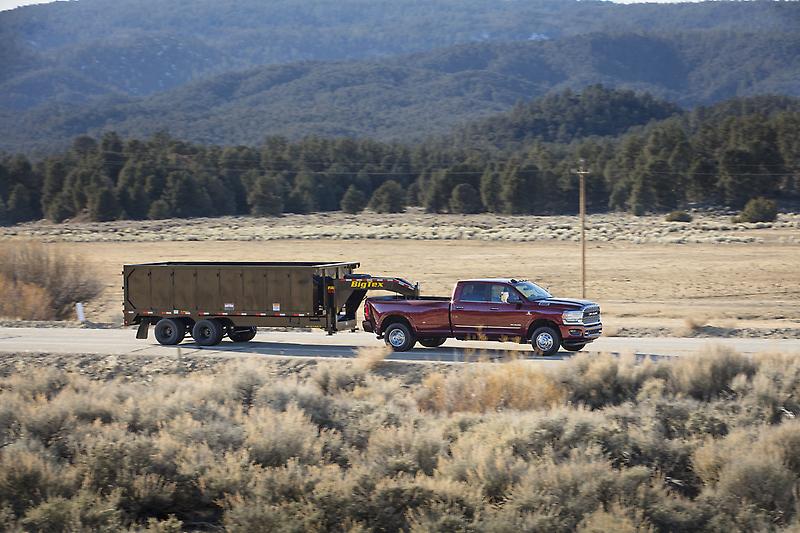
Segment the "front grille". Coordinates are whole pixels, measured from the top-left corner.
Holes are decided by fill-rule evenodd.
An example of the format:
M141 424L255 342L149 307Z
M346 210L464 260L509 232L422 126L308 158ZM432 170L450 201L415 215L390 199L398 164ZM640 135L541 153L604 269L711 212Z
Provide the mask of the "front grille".
M584 308L583 319L583 324L587 326L600 323L600 307L595 305Z

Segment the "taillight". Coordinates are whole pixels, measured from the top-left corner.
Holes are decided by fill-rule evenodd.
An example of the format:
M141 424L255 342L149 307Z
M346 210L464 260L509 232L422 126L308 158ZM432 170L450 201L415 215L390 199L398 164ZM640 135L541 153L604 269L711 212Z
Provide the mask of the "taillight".
M370 307L369 303L366 303L364 307L364 314L365 320L369 320L370 318Z

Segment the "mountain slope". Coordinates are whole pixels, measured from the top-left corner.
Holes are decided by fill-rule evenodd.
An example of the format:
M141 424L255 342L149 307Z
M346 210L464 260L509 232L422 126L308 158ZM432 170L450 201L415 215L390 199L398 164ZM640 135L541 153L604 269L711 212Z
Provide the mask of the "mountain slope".
M512 108L515 103L566 88L578 89L595 83L644 91L686 106L711 103L728 97L772 93L800 96L800 35L740 35L725 32L694 32L672 36L600 34L537 42L471 44L391 59L325 63L306 62L227 73L145 98L116 96L83 104L49 103L25 112L0 112L0 148L16 151L63 146L75 135L115 130L125 135L144 136L163 129L180 138L198 142L229 144L255 144L271 133L297 137L313 134L325 136L370 136L383 139L414 139L448 131L456 125Z
M608 2L561 0L438 0L434 2L419 0L279 0L170 0L82 0L31 6L0 13L0 82L45 69L70 69L113 92L142 96L176 87L187 81L235 69L305 60L322 61L383 57L474 42L554 39L594 32L666 32L713 29L779 33L795 31L800 25L800 5L795 2L710 2L675 4L621 5ZM15 104L33 105L64 97L54 83L46 83Z

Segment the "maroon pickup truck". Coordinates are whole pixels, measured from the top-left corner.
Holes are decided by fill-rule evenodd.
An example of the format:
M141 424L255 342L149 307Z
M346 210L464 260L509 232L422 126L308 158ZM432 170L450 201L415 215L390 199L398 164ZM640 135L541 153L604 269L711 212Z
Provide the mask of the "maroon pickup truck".
M433 348L442 345L447 338L516 341L522 343L530 342L538 355L553 355L562 347L568 351L577 351L601 335L600 307L591 301L553 298L546 290L527 280L503 279L472 279L458 281L451 297L423 297L408 299L401 296L374 297L366 299L363 329L384 338L387 345L396 352L410 350L417 341L424 346Z

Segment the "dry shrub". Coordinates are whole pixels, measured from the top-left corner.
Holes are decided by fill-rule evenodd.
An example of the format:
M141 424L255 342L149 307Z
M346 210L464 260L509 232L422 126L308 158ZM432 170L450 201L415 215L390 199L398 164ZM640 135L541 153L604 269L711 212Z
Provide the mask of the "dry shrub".
M264 466L281 466L294 457L304 464L314 464L322 461L322 455L324 436L305 414L296 406L290 405L285 412L278 412L268 408L254 408L248 416L242 418L241 422L246 434L244 443L254 461Z
M797 477L786 468L777 457L767 455L763 456L746 454L725 466L721 472L713 498L740 522L760 523L759 518L763 516L763 523L774 524L786 524L794 513L797 505L796 495Z
M356 365L363 370L370 371L376 368L392 353L390 347L383 345L385 346L373 347L363 347L358 349L356 360Z
M553 406L562 403L565 397L565 392L552 376L539 368L524 362L513 361L508 363L493 365L478 365L464 368L459 372L453 372L448 374L436 373L427 376L423 382L418 397L418 404L423 410L448 413L461 412L481 412L500 411L508 409L517 410L539 409Z
M30 242L15 242L4 245L0 250L0 276L22 296L26 305L35 304L45 306L46 313L37 312L29 314L2 309L3 315L27 319L64 319L72 316L72 308L75 303L90 301L99 295L102 290L98 277L84 261L65 252L61 249Z
M20 440L4 448L0 454L0 503L7 506L18 516L22 516L26 510L52 497L70 497L76 488L75 469L65 466L61 466L47 456L47 452L43 450L36 443Z
M373 471L390 476L399 473L415 474L419 471L431 476L438 463L439 457L445 447L445 443L440 432L434 429L422 428L416 428L409 423L399 427L385 427L376 429L370 436L365 456Z
M697 357L654 363L602 356L579 356L549 372L529 362L442 367L419 386L420 372L402 373L388 380L351 362L297 367L263 361L217 367L213 371L161 376L144 381L94 380L58 370L19 371L0 380L0 529L11 531L227 529L238 531L529 531L621 530L696 531L770 530L798 525L797 496L800 492L800 423L792 418L800 411L800 357L775 355L745 358L728 353L709 352Z
M526 474L513 490L508 505L509 511L521 513L539 513L544 520L542 531L574 531L584 518L597 510L616 502L636 502L649 487L650 473L645 467L636 467L618 471L601 459L576 452L569 462L561 463L545 460L531 464Z
M748 378L752 377L756 373L757 365L752 359L734 352L724 347L712 346L707 352L691 356L681 357L670 366L672 377L672 385L674 392L685 394L696 399L707 401L725 393L732 393L732 383L735 377L741 374Z
M574 404L580 404L595 408L618 404L635 399L645 382L651 379L669 376L666 366L653 364L649 359L639 365L632 356L620 358L605 354L597 356L586 354L580 354L561 367L558 372L558 379L567 392L569 401Z
M684 326L678 333L682 336L691 336L695 334L705 326L706 320L693 317L686 317L684 320Z
M578 533L606 533L610 532L621 533L650 533L656 530L641 516L641 512L637 512L618 504L613 504L609 510L599 509L584 518L579 524L577 530Z
M67 531L118 531L123 529L122 513L119 508L119 493L115 492L107 498L99 496L92 492L83 490L72 498L55 497L47 500L27 511L24 517L20 522L26 531L40 531L44 532Z
M29 283L21 282L14 282L5 275L0 273L0 311L0 316L17 319L32 320L46 320L53 317L53 306L51 298L45 289Z

